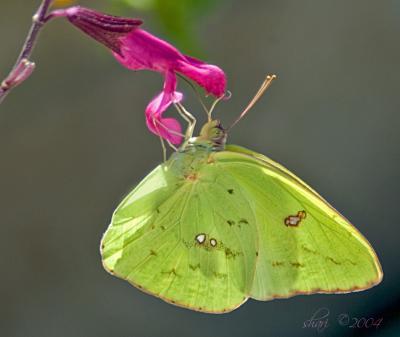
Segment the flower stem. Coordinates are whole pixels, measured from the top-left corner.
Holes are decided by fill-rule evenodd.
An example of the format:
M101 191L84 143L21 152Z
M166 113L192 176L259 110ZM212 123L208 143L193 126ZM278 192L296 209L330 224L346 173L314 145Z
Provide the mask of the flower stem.
M51 4L53 0L42 0L41 5L40 5L32 19L32 24L26 39L19 56L16 61L14 66L5 80L1 83L0 90L0 104L11 90L21 83L27 79L32 72L34 64L28 60L31 55L39 34L45 22L45 18ZM32 68L30 69L24 70L24 66L28 64L30 64ZM21 77L21 70L23 74Z

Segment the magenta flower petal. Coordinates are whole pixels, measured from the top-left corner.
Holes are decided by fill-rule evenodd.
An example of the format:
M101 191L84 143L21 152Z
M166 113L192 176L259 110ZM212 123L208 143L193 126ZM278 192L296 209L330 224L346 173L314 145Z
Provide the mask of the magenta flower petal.
M145 31L142 29L136 29L125 36L120 38L121 50L121 56L114 53L114 55L121 64L129 69L136 70L145 69L163 72L174 69L178 60L184 60L184 56L174 47L166 42Z
M180 144L182 140L181 131L181 127L178 121L172 118L162 118L162 115L167 108L173 103L178 103L183 99L183 95L175 90L177 83L175 74L172 72L167 72L165 76L165 81L163 91L150 102L146 109L146 123L149 129L155 134L160 136L174 144Z
M171 70L182 74L193 80L205 89L209 93L217 97L221 96L225 93L226 87L226 77L222 69L214 65L211 65L191 57L182 54L174 47L168 43L141 29L136 29L126 35L120 38L121 47L120 48L121 52L113 54L121 64L130 69L135 70L139 70L144 69L162 72Z
M172 118L155 118L153 119L146 119L146 124L150 131L175 145L179 145L182 141L182 136L180 135L182 131L180 123L176 119Z
M51 13L48 18L66 16L70 22L78 28L110 49L117 60L128 69L139 70L145 69L162 73L165 77L164 90L150 102L146 109L146 124L151 131L174 144L179 144L182 140L180 123L175 119L161 117L165 110L173 103L181 102L183 95L176 91L176 73L180 73L196 82L205 89L208 93L220 98L226 91L226 77L222 69L218 67L185 55L170 44L139 28L143 21L139 20L112 16L78 6L66 9L56 10Z
M176 66L177 71L190 78L204 88L207 92L212 94L217 97L224 95L226 90L226 76L224 72L218 67L214 65L207 64L203 62L188 56L185 56L186 61L178 61L177 68Z

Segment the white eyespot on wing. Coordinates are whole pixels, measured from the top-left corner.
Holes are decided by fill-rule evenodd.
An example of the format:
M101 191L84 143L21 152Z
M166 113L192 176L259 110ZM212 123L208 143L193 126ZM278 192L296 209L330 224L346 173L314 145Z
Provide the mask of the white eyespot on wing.
M210 240L210 244L213 248L214 247L217 245L217 240L213 238L211 238Z
M206 236L204 233L199 233L201 234L196 235L195 240L198 242L196 243L203 244L205 242Z

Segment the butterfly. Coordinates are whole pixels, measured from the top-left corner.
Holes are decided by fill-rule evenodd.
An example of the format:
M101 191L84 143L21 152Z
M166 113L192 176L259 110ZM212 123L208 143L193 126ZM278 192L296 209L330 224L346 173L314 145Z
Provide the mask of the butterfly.
M263 155L236 145L226 145L227 132L218 120L209 119L202 128L199 136L189 139L166 161L154 169L121 203L114 212L111 224L102 238L101 249L103 264L108 272L127 281L143 291L176 305L206 313L224 313L236 309L250 298L263 301L303 294L326 293L345 293L367 289L379 283L383 275L378 258L370 244L354 226L308 185L284 167ZM273 77L269 76L248 108L252 106L271 83Z

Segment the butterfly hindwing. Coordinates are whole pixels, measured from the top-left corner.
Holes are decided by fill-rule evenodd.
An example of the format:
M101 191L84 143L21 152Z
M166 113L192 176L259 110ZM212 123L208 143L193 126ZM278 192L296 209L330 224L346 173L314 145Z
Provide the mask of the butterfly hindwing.
M255 215L240 191L240 186L232 179L226 189L214 183L222 173L206 165L199 169L195 176L175 175L165 163L151 173L121 204L115 212L111 224L102 241L103 262L106 269L138 287L171 303L197 310L208 312L224 312L232 310L244 302L251 290L255 273L257 246L258 242L257 237Z

